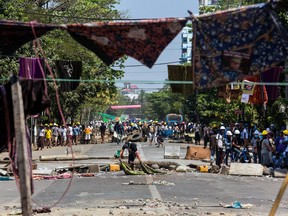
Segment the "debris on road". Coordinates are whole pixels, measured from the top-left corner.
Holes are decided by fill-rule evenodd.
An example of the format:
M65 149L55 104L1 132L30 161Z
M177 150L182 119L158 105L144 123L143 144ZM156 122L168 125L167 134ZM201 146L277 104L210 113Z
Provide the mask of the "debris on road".
M234 201L231 205L225 205L222 207L227 208L243 209L250 209L252 206L252 204L242 204L238 201Z

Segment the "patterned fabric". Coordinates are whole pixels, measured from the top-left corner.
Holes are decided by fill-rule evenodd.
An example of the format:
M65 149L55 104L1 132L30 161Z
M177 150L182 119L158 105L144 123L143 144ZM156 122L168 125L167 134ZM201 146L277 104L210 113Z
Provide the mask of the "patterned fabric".
M96 54L102 61L108 65L112 64L113 62L126 54L136 59L145 65L151 68L163 50L176 36L186 24L187 20L186 18L168 18L166 19L160 19L140 21L118 22L99 22L83 24L75 24L67 25L67 29L71 36L78 42Z
M197 45L193 54L195 62L195 88L207 88L220 86L233 81L241 80L244 75L258 74L275 66L286 58L288 54L288 42L285 31L278 31L284 28L277 20L274 16L269 4L258 4L256 5L199 16L193 23L194 30L197 32L193 39Z
M33 25L33 27L36 33L37 37L40 37L49 31L54 29L57 27L53 25L34 23L36 22L30 23L20 22L14 21L0 20L0 54L3 55L11 55L19 48L26 43L33 40L35 38L32 29L31 25Z
M59 78L64 79L70 79L79 80L82 73L82 62L80 61L73 61L57 60L59 61L55 61L56 70L58 73ZM61 82L60 89L60 91L65 92L74 90L79 86L80 82L73 81L69 81L67 82Z
M266 89L266 87L262 85L256 85L253 95L250 95L249 99L249 103L254 104L263 104L268 102L268 97ZM262 82L264 81L260 79L260 75L251 75L249 76L245 76L245 80L247 80L253 82Z
M266 71L262 73L261 74L261 78L263 82L267 83L272 82L270 83L278 82L280 77L280 75L283 70L283 68L281 67L277 67ZM266 85L266 88L268 96L269 101L273 101L277 99L279 97L280 91L278 86L276 85Z
M32 58L20 58L20 64L19 77L27 78L31 79L36 78L43 78L45 77L44 67L44 59Z
M193 79L192 70L191 66L173 65L168 65L168 77L169 81L192 81ZM193 84L170 84L172 92L176 93L180 93L184 95L184 96L188 96L192 94L193 94Z

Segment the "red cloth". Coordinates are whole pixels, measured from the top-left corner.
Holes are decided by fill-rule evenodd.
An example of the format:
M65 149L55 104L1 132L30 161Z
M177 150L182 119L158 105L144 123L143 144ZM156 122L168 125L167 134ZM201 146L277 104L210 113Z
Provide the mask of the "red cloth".
M131 56L150 68L152 67L163 50L177 35L187 23L187 18L165 18L161 19L145 20L140 21L112 22L98 22L83 24L73 24L67 25L67 29L71 36L78 42L96 54L102 61L108 65L112 63L116 60L125 55Z
M268 101L268 97L266 89L267 88L263 85L256 85L255 87L254 94L249 96L249 103L256 104L260 104L267 103ZM243 79L253 82L260 82L260 75L256 75L252 76L252 75L250 76L245 76L245 78Z

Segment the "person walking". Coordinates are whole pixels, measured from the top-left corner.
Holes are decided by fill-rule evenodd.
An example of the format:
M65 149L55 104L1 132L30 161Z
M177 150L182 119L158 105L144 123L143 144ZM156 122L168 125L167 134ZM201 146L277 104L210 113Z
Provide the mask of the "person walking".
M84 131L85 135L85 144L89 144L90 143L92 130L91 130L90 126L87 126Z
M72 130L72 145L77 145L79 134L80 136L80 128L75 124L74 123Z

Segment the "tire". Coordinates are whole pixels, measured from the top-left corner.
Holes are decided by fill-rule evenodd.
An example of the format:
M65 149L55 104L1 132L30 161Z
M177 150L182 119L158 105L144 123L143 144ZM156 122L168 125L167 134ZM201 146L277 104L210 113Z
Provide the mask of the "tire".
M142 137L140 133L136 133L138 134L133 134L132 137L131 135L129 140L132 141L137 142L135 141L140 141Z

